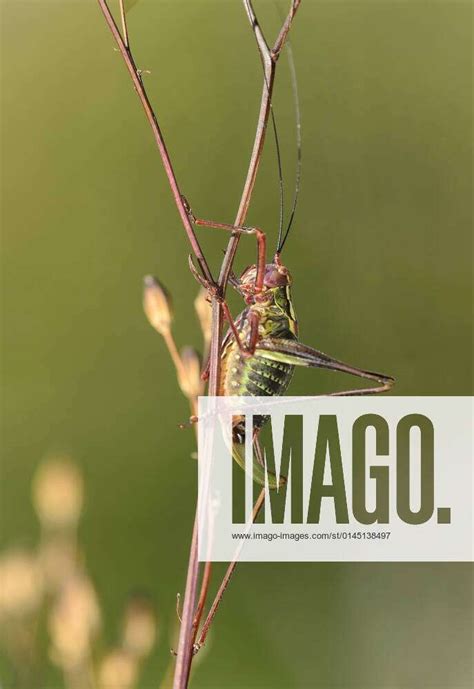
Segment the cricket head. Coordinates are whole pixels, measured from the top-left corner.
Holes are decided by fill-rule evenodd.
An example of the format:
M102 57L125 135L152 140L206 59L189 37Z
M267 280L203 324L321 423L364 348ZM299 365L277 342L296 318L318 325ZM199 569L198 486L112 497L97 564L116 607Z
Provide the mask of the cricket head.
M277 253L272 263L265 264L263 284L263 291L289 287L292 283L292 278L290 272L282 263ZM240 284L244 291L254 290L257 276L257 265L252 265L243 272L240 278Z
M286 303L289 298L289 289L292 282L292 278L290 272L281 262L277 253L272 263L265 264L262 288L258 291L257 286L257 266L253 265L247 268L241 275L238 289L243 295L248 304L257 303L264 305L269 305L282 302Z

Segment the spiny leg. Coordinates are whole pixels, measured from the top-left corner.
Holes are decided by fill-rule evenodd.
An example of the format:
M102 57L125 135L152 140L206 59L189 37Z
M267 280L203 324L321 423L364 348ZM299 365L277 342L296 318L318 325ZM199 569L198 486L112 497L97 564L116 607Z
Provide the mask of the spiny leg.
M259 342L257 348L259 355L275 361L279 361L290 365L321 368L348 373L352 375L379 383L379 386L363 389L358 389L335 393L331 393L327 396L346 396L376 394L388 391L392 388L395 382L392 377L379 373L368 371L352 366L312 348L292 340L274 338Z
M244 226L239 226L196 218L189 204L186 199L182 197L190 220L197 226L206 226L212 228L221 229L239 234L255 235L257 240L257 267L255 283L255 294L260 293L263 289L266 261L266 235L260 228ZM243 344L236 328L228 306L224 299L221 303L232 332L242 354L248 356L254 354L258 339L258 329L260 317L255 313L251 313L249 339L247 345ZM203 284L201 276L199 276L190 256L190 266L193 273L198 280ZM238 288L238 283L234 275L232 275L232 284Z
M237 234L255 235L257 242L257 271L255 285L255 292L257 293L262 291L264 279L266 260L266 235L260 228L247 226L239 226L231 224L202 219L195 216L189 204L186 199L182 197L187 213L192 223L198 226L204 226L217 229L220 229Z
M255 227L239 226L196 218L193 217L193 222L198 226L204 226L212 228L221 229L237 234L255 235L257 242L257 268L255 284L255 292L258 293L262 291L265 273L266 257L266 234L260 229Z
M200 285L219 299L223 309L225 317L229 324L232 333L241 353L245 356L250 356L254 354L258 339L259 330L258 329L260 317L257 313L252 312L249 319L250 323L250 329L248 343L244 344L237 329L228 305L225 299L218 295L216 291L199 272L194 264L192 255L188 255L188 261L191 272ZM202 376L205 376L206 369L203 369ZM236 282L238 291L240 291L238 287L239 283ZM208 376L202 378L206 380Z
M242 342L241 338L236 326L228 305L226 301L214 286L209 283L199 272L194 264L192 255L188 255L188 261L191 272L200 285L205 289L213 296L217 298L222 307L225 317L229 324L230 330L243 356L250 356L255 351L255 344L252 350ZM204 381L209 377L209 361L208 361L202 371L201 376Z

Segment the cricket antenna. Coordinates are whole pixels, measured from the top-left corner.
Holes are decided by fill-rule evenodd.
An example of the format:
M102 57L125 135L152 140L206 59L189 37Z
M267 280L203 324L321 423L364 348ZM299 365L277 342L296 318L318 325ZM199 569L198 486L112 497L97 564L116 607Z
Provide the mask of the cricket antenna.
M284 246L287 239L293 223L297 206L301 184L302 156L301 116L297 79L293 52L290 42L287 40L286 47L290 70L292 88L294 100L296 127L297 156L295 178L295 188L292 207L288 224L284 236L282 232L282 222L280 224L276 254L280 254ZM279 158L280 172L281 170L281 162L279 154ZM281 179L281 190L283 185Z
M279 191L279 219L278 242L279 245L282 236L283 230L284 204L284 185L282 167L281 151L277 126L276 122L276 118L273 106L272 98L270 96L270 113L274 138L276 151L278 171ZM269 86L264 72L264 77L268 92Z

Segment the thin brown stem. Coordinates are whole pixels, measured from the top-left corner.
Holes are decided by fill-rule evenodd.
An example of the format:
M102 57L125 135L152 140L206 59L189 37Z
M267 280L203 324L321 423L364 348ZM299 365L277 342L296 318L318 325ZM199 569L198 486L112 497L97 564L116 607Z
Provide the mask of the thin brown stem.
M98 0L99 5L124 61L153 133L180 217L198 264L207 283L213 288L212 301L212 331L210 347L210 371L208 393L215 396L220 392L220 365L223 316L221 304L239 241L239 236L231 237L221 268L218 285L215 283L191 223L157 119L146 92L140 72L137 68L130 48L127 24L123 0L119 0L123 37L105 0ZM250 0L244 0L244 5L255 35L264 68L264 82L259 115L253 149L235 223L242 226L248 210L262 154L271 102L276 62L290 28L300 0L292 0L291 7L273 48L270 52L258 22ZM175 673L173 685L174 689L187 689L191 665L194 636L197 628L193 623L197 617L194 611L199 570L198 561L198 531L196 514L191 542ZM207 565L203 577L203 586L196 612L202 613L201 599L205 599L211 567ZM235 562L229 575L229 580L235 566Z
M260 108L252 152L246 178L234 224L239 226L244 224L250 203L262 155L269 116L276 69L276 64L290 29L301 0L292 0L289 11L272 50L270 50L250 0L242 0L250 23L255 36L263 67L264 75ZM210 361L210 374L208 394L215 396L219 394L220 374L221 346L223 323L223 313L222 304L216 299L212 300L212 315ZM202 629L198 645L203 643L237 564L238 553L228 568ZM222 264L218 282L221 295L224 296L239 242L241 237L236 234L230 238ZM255 519L264 501L264 490L255 504Z
M188 682L192 660L194 637L193 621L199 571L198 562L198 514L196 509L190 549L184 596L176 663L173 685L173 689L186 689Z
M236 568L244 541L242 540L234 555L233 559L229 565L217 592L208 614L201 630L198 641L196 645L196 650L200 648L205 642L210 628L232 576ZM265 489L262 489L252 511L252 518L248 528L254 523L265 500Z
M121 54L149 123L156 143L181 220L198 263L206 279L212 284L214 283L211 273L189 218L164 139L155 114L148 97L147 93L131 52L124 41L106 1L107 0L98 0L100 8Z
M301 0L293 0L288 14L284 22L277 39L275 43L272 51L272 55L273 59L277 60L285 43L288 34L291 28L293 20L298 9L301 3Z
M301 0L292 0L290 9L272 51L269 49L250 0L243 0L245 9L255 35L263 66L264 74L261 102L254 143L244 186L234 225L243 225L248 211L264 146L267 123L270 114L271 102L277 60L282 49ZM223 322L223 312L222 305L218 299L212 298L212 322L210 354L210 372L208 390L209 396L218 396L220 388L220 369ZM222 264L218 282L221 296L224 295L240 238L237 234L230 238ZM238 563L236 558L230 565L220 589L220 597L215 600L204 626L206 633L216 612L223 594ZM192 658L190 654L188 670L184 684L180 683L183 675L178 673L178 663L173 689L186 689ZM191 552L197 559L197 550L192 543ZM180 637L185 636L184 617ZM180 651L178 647L178 661Z
M191 223L157 119L148 97L141 77L129 48L121 34L106 1L98 0L100 8L121 54L154 136L177 208L183 225L195 256L206 280L212 285L215 283ZM198 574L198 538L197 517L196 513L193 529L184 597L183 610L174 683L175 689L186 689L192 657L194 608L195 604ZM215 389L216 367L211 367L211 379L213 389Z
M209 561L205 563L203 575L203 579L200 593L197 606L196 607L195 616L193 622L193 626L196 632L197 632L207 596L207 592L209 587L212 565L213 564Z
M301 0L292 0L290 8L273 48L269 48L255 13L251 0L243 0L245 10L255 36L263 67L264 75L260 108L252 152L246 177L234 225L243 225L248 211L260 163L264 145L267 125L271 108L271 100L275 77L276 63L283 47ZM214 395L218 394L219 380L220 346L222 334L222 323L223 317L221 305L214 300L212 314L212 320L211 375L214 367L214 376L210 376L209 394ZM221 294L224 295L240 239L239 235L235 235L230 238L221 268L218 281ZM215 381L215 385L211 388L211 381Z

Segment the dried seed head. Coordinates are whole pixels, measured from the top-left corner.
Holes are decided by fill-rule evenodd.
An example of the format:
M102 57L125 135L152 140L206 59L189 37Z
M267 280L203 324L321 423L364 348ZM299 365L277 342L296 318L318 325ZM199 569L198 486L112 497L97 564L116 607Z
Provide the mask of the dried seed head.
M123 623L123 646L129 653L138 658L142 658L148 655L155 644L157 633L157 626L156 617L150 601L145 595L134 595L130 600L126 608Z
M68 457L48 460L40 465L33 482L33 500L40 522L47 528L63 528L75 526L80 516L83 503L83 484L81 475L78 469Z
M167 291L160 283L157 279L149 275L144 278L143 307L148 320L151 325L159 334L163 335L170 331L172 320L172 305L170 296Z
M69 580L63 588L53 607L49 617L49 630L52 643L51 658L58 665L63 668L69 668L77 666L88 656L91 644L100 626L100 611L95 591L90 580L83 575L79 575Z
M203 383L201 379L201 363L198 353L191 347L185 347L181 353L182 369L179 374L179 384L182 391L186 397L191 398L197 397L201 394L203 387Z
M137 660L123 649L115 649L106 655L99 668L99 685L100 689L130 689L135 686L138 673L138 667Z
M207 297L207 291L202 287L194 301L194 305L201 327L205 344L209 345L211 338L211 332L212 312L210 304Z
M34 611L41 602L43 590L41 573L36 558L32 553L22 550L14 550L4 554L0 561L0 617L20 617Z

